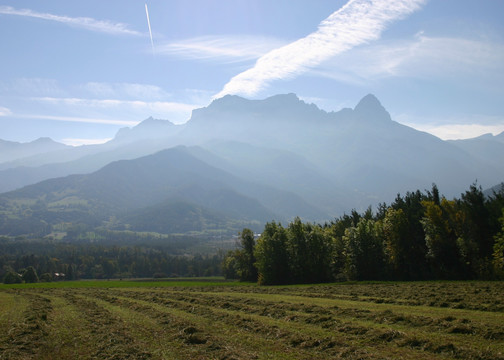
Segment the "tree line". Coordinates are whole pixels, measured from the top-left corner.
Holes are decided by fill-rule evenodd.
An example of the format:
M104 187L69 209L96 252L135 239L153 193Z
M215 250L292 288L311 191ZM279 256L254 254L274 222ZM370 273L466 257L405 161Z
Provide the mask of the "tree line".
M430 191L407 192L404 196L398 195L391 205L380 204L375 214L370 208L362 214L354 210L329 223L321 224L303 223L298 217L285 227L274 221L266 224L257 241L250 229L244 229L241 234L239 248L226 254L223 263L223 273L228 278L235 278L245 281L256 281L260 284L282 284L309 283L352 280L418 280L441 279L504 279L504 188L488 197L477 184L473 184L460 198L451 200L441 196L435 184Z
M221 274L221 265L224 256L224 252L208 255L173 255L169 248L165 249L157 247L121 245L104 245L98 244L37 241L27 241L23 242L0 237L0 278L9 283L47 281L87 279L132 278L154 278L186 276L216 276Z

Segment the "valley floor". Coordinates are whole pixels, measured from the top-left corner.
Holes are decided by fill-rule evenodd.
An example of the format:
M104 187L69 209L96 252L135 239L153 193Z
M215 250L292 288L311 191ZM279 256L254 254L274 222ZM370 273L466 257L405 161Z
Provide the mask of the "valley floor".
M427 282L405 283L367 283L266 287L236 284L170 284L161 283L131 287L106 287L103 281L99 287L0 287L0 359L263 359L326 359L330 358L363 359L401 358L406 359L504 359L504 282Z

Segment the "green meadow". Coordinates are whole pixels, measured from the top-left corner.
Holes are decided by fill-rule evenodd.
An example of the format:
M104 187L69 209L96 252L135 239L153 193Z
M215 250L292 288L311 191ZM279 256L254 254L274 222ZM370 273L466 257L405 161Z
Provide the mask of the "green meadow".
M403 282L347 283L269 287L209 279L181 279L174 281L86 281L9 285L0 286L0 359L323 359L452 359L504 359L504 282Z

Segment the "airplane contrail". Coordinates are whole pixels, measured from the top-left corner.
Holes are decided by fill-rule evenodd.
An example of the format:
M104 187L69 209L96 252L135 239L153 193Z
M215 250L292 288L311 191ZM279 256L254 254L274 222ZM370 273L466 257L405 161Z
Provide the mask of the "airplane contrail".
M149 15L147 3L145 3L145 8L147 20L149 32L150 38L153 53L154 55L154 47L152 33L151 28Z
M272 81L296 77L321 64L325 61L357 46L378 40L390 24L420 9L428 0L349 0L346 4L320 23L317 30L306 36L281 47L274 49L260 57L253 66L233 77L214 98L222 97L227 94L237 94L249 96L255 95L266 88Z

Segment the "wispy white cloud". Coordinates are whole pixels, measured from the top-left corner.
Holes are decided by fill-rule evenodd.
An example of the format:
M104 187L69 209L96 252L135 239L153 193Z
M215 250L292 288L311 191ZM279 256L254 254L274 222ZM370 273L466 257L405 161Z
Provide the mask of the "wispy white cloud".
M194 104L199 104L198 107L207 106L212 100L214 93L213 91L200 89L192 89L188 88L179 93L177 93L177 97L183 101L187 103Z
M165 99L171 96L171 95L158 86L149 84L127 83L118 83L96 82L90 82L83 85L82 88L87 92L94 96L102 98L108 98L145 99L156 100Z
M131 100L137 99L146 100L164 100L169 98L173 95L157 85L135 83L91 82L67 86L63 86L56 79L34 78L18 78L10 81L0 82L0 94L11 96L13 95L25 97L49 97L58 98L67 97L71 94L77 97L85 97L90 96L96 98L115 98Z
M148 110L156 112L185 112L190 111L196 107L197 105L174 102L152 101L152 102L137 100L102 99L69 98L41 97L37 98L33 98L33 100L50 104L56 105L79 106L89 108L118 108L129 107L135 109Z
M29 9L17 9L10 6L0 6L0 14L9 15L23 16L58 22L68 25L82 28L93 31L115 35L131 35L138 36L143 34L137 31L129 29L128 24L114 22L107 20L98 20L87 17L71 17L63 15L58 15L47 13L39 12Z
M379 38L387 25L394 21L402 18L419 9L424 4L426 0L351 0L339 10L332 14L319 25L318 30L303 38L282 47L273 50L259 58L253 67L232 78L215 97L219 97L229 94L235 94L254 95L274 80L289 78L305 72L309 69L336 55L344 52L356 46Z
M37 78L18 78L10 81L0 82L0 93L9 96L49 96L64 96L66 92L60 87L57 81L53 79Z
M422 34L408 40L390 41L381 44L368 46L338 56L311 73L345 82L357 84L366 83L367 81L389 77L399 77L422 78L435 76L444 78L468 75L487 76L504 78L504 74L502 66L504 62L504 45L497 43L493 43L486 39L471 39L443 37L429 37Z
M64 116L49 115L27 114L16 114L12 117L29 119L50 120L56 121L75 122L86 123L99 124L118 125L133 126L137 125L140 121L134 121L115 119L96 118L86 117Z
M24 78L0 83L0 97L5 95L6 103L1 104L15 114L35 114L35 118L41 118L37 114L49 114L54 117L64 118L73 120L77 119L100 119L108 117L128 121L128 124L151 116L162 119L166 119L176 123L184 123L190 118L192 110L207 105L211 99L213 93L203 90L187 89L178 91L176 95L167 92L159 86L147 84L131 83L93 82L68 86L61 86L58 81L50 79ZM7 110L2 110L0 114L7 114Z
M64 143L64 144L73 146L90 145L94 145L103 144L111 140L112 138L97 139L71 138L65 138L60 141Z
M50 113L59 115L61 114L73 116L74 114L85 115L91 118L100 117L104 114L111 114L111 117L121 117L131 124L133 120L142 120L149 116L162 119L166 119L174 123L185 123L190 117L193 109L200 107L202 105L180 102L158 101L128 100L116 99L93 99L68 97L64 98L50 97L37 97L31 99L32 103L36 102L44 106L38 113Z
M192 38L179 41L162 44L156 48L157 53L193 60L216 60L222 62L235 62L255 60L273 49L285 44L286 43L277 39L253 36L245 36L226 35L222 36L205 36Z
M398 60L390 63L391 56L383 56L382 67L392 74L396 74L402 76L406 75L414 77L423 77L426 73L440 76L459 76L466 73L477 74L481 74L490 72L493 76L497 74L503 76L502 65L504 62L504 46L484 40L478 40L458 38L437 38L424 36L420 36L417 41L412 43L405 47L395 49Z
M0 116L7 116L12 114L11 110L5 107L1 107L0 105Z

